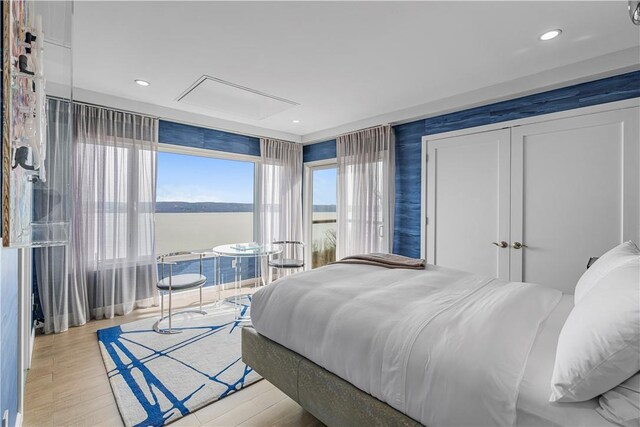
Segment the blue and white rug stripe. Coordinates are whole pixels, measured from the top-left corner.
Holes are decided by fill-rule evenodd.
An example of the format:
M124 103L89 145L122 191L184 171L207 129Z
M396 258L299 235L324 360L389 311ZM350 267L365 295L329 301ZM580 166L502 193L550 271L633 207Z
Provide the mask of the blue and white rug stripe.
M128 426L160 426L174 421L261 379L259 375L241 361L240 325L234 319L234 308L232 304L225 303L220 307L208 308L209 315L187 314L174 317L173 327L184 331L180 334L162 335L151 330L156 317L104 329L98 331L98 339L112 389L124 423ZM243 313L249 310L250 297L244 297L240 302Z

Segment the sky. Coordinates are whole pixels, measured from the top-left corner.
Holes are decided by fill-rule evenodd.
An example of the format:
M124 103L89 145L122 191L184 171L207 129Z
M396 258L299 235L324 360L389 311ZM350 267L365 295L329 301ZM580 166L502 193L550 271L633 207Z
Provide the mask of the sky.
M158 152L157 201L208 202L253 203L254 169L254 163L197 156L170 153Z
M248 162L162 152L158 153L157 201L206 202L253 203L254 170L255 166L253 162ZM313 181L314 186L313 197L313 204L336 204L336 168L314 170Z
M329 169L319 169L313 171L313 205L336 205L336 168L331 168Z

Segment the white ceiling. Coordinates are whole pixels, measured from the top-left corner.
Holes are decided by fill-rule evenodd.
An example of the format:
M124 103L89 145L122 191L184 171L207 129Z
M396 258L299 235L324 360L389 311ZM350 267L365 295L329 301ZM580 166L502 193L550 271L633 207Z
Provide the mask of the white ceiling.
M178 119L242 132L275 136L296 141L316 140L365 125L409 119L447 109L505 97L595 75L640 68L640 27L631 24L626 1L600 2L187 2L179 1L143 2L75 2L73 43L74 85L81 100L124 106ZM261 120L248 120L175 101L179 96L203 74L301 104ZM551 42L537 40L542 32L561 27L564 34ZM148 88L135 85L133 79L145 79L152 83Z

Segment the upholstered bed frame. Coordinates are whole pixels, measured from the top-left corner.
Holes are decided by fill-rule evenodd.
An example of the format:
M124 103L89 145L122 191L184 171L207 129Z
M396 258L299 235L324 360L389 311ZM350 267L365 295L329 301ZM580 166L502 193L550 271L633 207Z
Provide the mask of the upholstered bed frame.
M246 364L298 403L323 423L330 426L421 426L419 423L372 396L362 391L351 384L293 351L259 334L252 327L244 327L242 331L242 359Z

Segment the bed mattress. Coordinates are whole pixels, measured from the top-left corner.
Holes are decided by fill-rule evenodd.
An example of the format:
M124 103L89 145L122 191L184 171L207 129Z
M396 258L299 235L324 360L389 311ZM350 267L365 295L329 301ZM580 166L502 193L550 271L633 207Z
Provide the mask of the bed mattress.
M563 296L559 291L532 284L506 282L430 265L426 270L394 270L362 265L332 265L327 267L294 275L277 281L254 294L252 305L252 321L257 332L298 353L400 411L428 426L535 425L609 425L594 411L595 401L578 404L552 404L548 403L550 378L555 354L555 343L563 323L571 308L571 296Z

